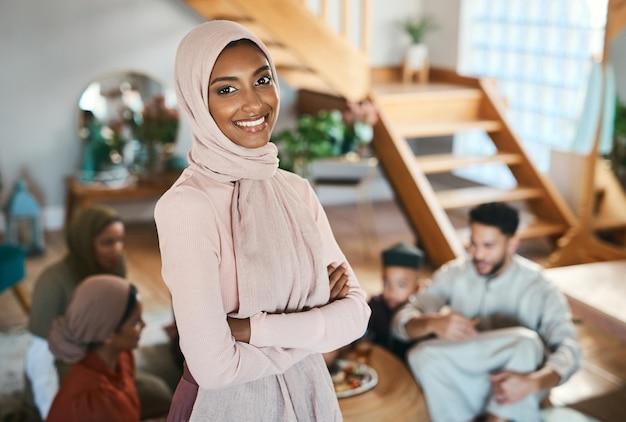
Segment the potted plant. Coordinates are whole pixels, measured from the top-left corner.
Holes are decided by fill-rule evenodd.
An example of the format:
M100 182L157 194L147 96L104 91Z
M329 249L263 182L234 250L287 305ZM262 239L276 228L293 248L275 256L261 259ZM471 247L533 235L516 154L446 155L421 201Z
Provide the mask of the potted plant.
M336 110L323 110L314 115L304 114L299 117L295 128L281 130L272 139L279 149L280 167L307 177L309 163L316 159L359 152L368 146L373 137L373 126L377 121L378 115L372 103L368 101L348 102L344 111Z
M403 78L406 82L409 77L412 78L414 71L425 70L420 76L420 82L424 82L427 80L428 64L428 49L426 45L423 41L427 34L437 29L437 25L433 18L427 15L417 17L408 17L400 22L400 27L409 37L410 43L406 50L404 60Z
M341 150L341 154L356 153L361 157L370 155L369 148L371 142L373 138L373 126L378 122L378 113L375 106L368 100L359 102L348 101L346 105L347 106L343 113L343 120L345 124L344 137Z
M141 145L137 164L140 169L140 176L150 179L162 172L167 161L173 153L179 126L179 118L177 109L167 106L164 95L159 95L145 103L141 114L134 114L129 122L134 130L134 135Z
M295 128L282 130L272 139L279 149L279 167L306 176L308 165L314 159L337 155L339 142L343 135L344 125L341 112L337 110L322 110L317 115L304 114L298 117Z

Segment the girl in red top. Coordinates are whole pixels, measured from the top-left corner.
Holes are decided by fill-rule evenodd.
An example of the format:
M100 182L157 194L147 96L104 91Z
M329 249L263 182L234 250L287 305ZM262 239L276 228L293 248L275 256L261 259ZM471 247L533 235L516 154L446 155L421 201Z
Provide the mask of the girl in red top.
M54 400L46 422L77 422L81 421L100 422L136 422L140 420L140 405L134 381L135 365L132 350L137 347L141 332L145 325L141 317L142 307L135 287L123 278L109 275L96 275L88 278L80 284L73 296L65 315L54 319L48 345L57 359L73 363Z

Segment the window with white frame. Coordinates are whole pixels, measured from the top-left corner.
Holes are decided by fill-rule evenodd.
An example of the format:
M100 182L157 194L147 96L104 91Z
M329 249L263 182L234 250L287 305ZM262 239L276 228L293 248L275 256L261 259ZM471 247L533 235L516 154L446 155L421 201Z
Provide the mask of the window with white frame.
M573 142L587 84L592 57L602 52L606 16L607 0L469 0L466 5L466 23L463 27L461 36L464 40L459 62L459 72L477 77L488 77L496 80L499 92L506 100L508 110L507 119L529 155L540 171L548 171L550 150L554 148L568 150ZM500 187L514 187L516 182L505 165L495 165L463 169L456 173L475 181ZM454 151L458 155L491 154L496 150L485 132L470 132L455 136Z

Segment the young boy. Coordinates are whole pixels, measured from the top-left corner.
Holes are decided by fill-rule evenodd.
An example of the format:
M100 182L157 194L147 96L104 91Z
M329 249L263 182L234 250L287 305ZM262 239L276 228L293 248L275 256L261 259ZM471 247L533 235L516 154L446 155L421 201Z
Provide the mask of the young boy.
M370 299L369 304L372 311L366 336L371 341L391 351L404 360L406 351L412 343L406 343L394 338L391 334L391 320L394 311L408 299L410 295L416 292L419 288L419 276L423 261L423 252L416 247L407 243L401 242L387 249L382 252L382 266L383 288L382 293Z

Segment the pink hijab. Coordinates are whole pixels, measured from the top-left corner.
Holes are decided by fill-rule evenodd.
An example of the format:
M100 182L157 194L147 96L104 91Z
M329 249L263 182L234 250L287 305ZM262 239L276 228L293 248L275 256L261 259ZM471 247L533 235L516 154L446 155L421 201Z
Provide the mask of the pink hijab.
M92 276L81 282L75 291L64 315L56 318L53 322L48 341L50 350L60 360L70 363L80 361L86 354L91 345L101 343L114 333L116 329L122 321L128 303L132 285L125 279L112 275L103 274Z
M183 38L178 48L175 67L176 81L176 91L180 107L186 114L191 124L193 143L188 157L191 164L217 181L235 181L241 179L266 179L273 176L278 167L277 148L271 143L257 149L249 149L235 144L221 132L208 110L208 88L210 75L219 54L230 42L242 39L249 39L258 45L268 59L274 81L278 92L278 81L275 67L267 49L259 38L242 26L230 21L218 21L207 22L198 26Z
M219 182L234 182L235 187L231 207L232 227L240 305L238 316L248 317L260 311L273 312L295 311L307 306L325 304L328 300L328 278L321 235L311 211L278 167L277 148L271 143L252 149L237 145L222 133L208 110L208 85L212 69L221 51L232 41L248 39L254 42L267 57L276 87L278 82L275 66L267 48L259 38L242 26L234 22L217 20L200 24L183 38L177 52L175 70L176 90L180 106L191 123L193 142L189 155L190 169Z

